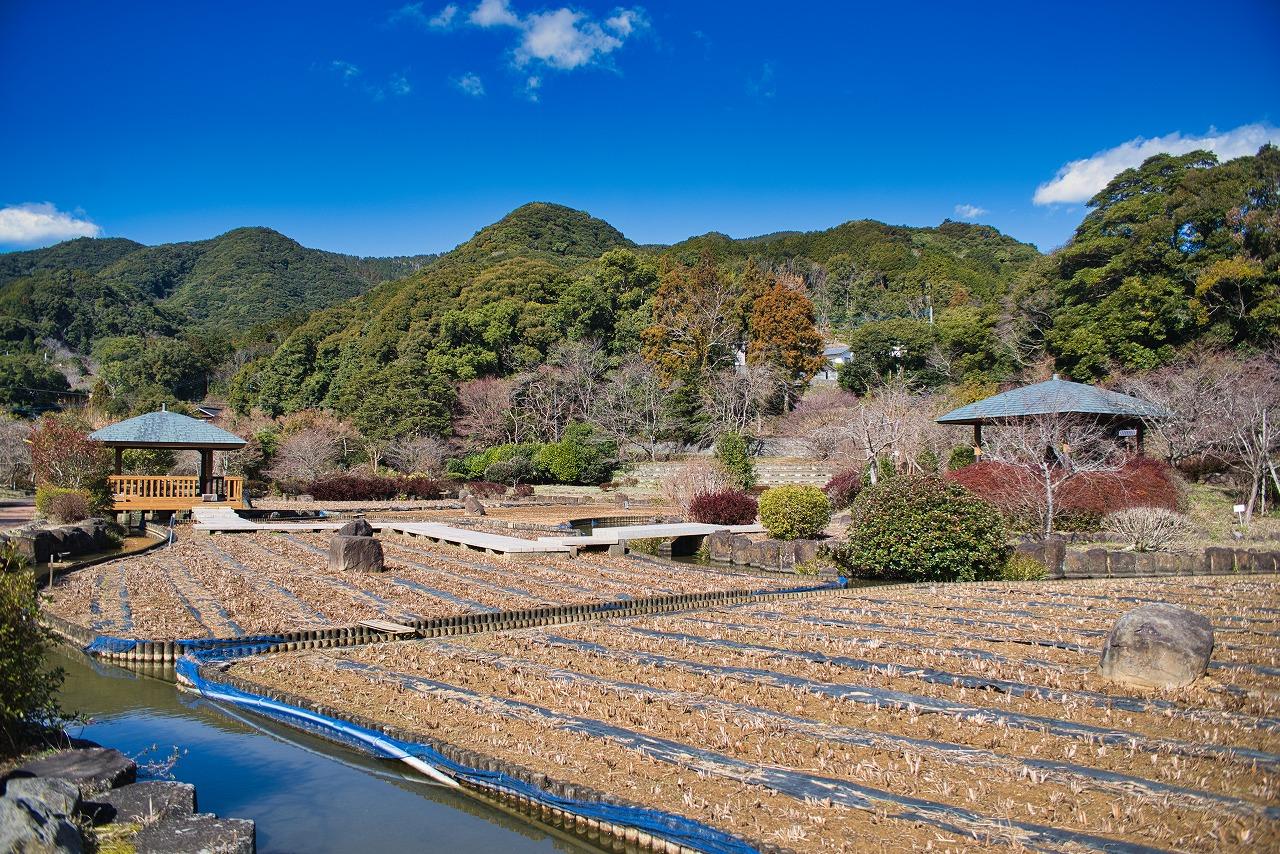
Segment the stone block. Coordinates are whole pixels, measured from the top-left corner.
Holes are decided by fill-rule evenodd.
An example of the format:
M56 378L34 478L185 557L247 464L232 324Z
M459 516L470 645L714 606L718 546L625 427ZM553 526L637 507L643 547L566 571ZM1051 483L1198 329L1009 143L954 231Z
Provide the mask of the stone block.
M194 786L188 783L165 781L146 781L116 788L95 797L92 802L85 803L85 812L90 814L96 823L115 822L135 822L147 824L158 818L173 818L192 815L196 808L196 791Z
M209 854L214 851L220 854L254 854L256 845L254 821L240 819L223 819L207 814L197 814L162 821L142 828L132 840L138 854Z
M471 515L484 516L486 512L484 505L474 495L468 494L463 500L464 508L467 513Z
M335 572L382 572L384 568L384 555L381 543L372 537L346 536L336 535L331 539L328 561L328 570Z
M1136 555L1131 552L1107 552L1107 559L1108 574L1113 577L1133 577L1137 574Z
M6 798L39 801L46 805L52 813L64 816L74 816L80 808L81 800L79 788L72 782L54 777L19 777L6 781L4 794Z
M374 533L373 527L364 519L354 519L341 526L337 531L337 535L346 536L373 537Z
M765 569L781 569L789 567L792 556L787 544L774 540L764 540L753 544L753 557L751 561L752 566Z
M627 549L627 545L625 539L617 544L612 544L608 546L608 555L614 557L620 557L625 556Z
M708 534L705 541L710 559L717 561L728 562L732 560L734 539L735 535L726 531L721 531Z
M1211 547L1205 550L1209 573L1217 575L1234 573L1235 554L1233 549L1222 547Z
M1255 563L1255 554L1252 550L1244 549L1235 549L1234 553L1236 573L1245 574L1252 574L1256 572Z
M65 750L25 763L10 773L12 777L57 777L68 781L77 786L85 799L111 788L134 782L136 778L137 764L115 749L96 747L94 748Z
M14 799L0 797L0 850L9 854L81 854L84 847L79 831L69 816L56 814L40 800Z
M798 540L793 542L792 547L793 553L792 566L809 562L816 559L821 546L821 542L817 540Z
M1109 575L1107 550L1099 548L1088 549L1084 554L1084 577L1095 578L1107 577Z
M751 560L751 551L752 542L745 536L736 534L733 538L731 560L734 565L748 565Z
M1116 622L1105 643L1098 669L1104 678L1146 688L1175 688L1190 684L1205 673L1213 650L1214 634L1209 620L1202 615L1184 608L1163 603L1157 603L1140 607L1126 613Z

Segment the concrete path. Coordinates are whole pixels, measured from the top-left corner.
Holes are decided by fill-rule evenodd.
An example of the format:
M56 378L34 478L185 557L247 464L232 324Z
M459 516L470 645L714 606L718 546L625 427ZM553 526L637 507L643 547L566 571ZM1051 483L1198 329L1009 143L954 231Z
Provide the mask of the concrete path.
M540 537L539 542L554 543L579 546L614 545L624 540L645 539L667 539L685 536L701 536L717 532L744 533L758 533L764 530L760 524L726 526L697 523L671 523L595 528L593 534L588 536L568 536Z

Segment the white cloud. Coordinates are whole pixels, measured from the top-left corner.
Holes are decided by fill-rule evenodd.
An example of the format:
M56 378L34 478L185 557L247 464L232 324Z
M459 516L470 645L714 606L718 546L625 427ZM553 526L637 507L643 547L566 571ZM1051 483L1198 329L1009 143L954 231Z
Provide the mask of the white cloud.
M524 34L516 54L516 65L523 66L536 59L556 68L569 70L586 65L622 46L622 40L606 31L594 21L586 20L582 14L565 7L551 12L532 14L524 20Z
M479 76L473 73L467 73L454 82L465 94L475 97L479 97L485 95L485 88L483 82Z
M509 0L481 0L468 16L469 23L483 28L508 27L519 30L519 40L514 52L514 65L522 69L539 64L562 70L571 70L600 62L603 58L622 47L625 41L648 26L648 19L640 8L618 8L601 23L585 13L564 6L523 16L512 9Z
M430 19L429 25L438 28L447 28L454 20L458 11L458 5L451 3L441 9L439 13Z
M517 27L521 25L520 18L510 9L508 0L482 0L479 4L470 14L469 19L471 23L481 27L502 26L513 26Z
M66 212L59 211L51 202L21 204L0 208L0 244L30 245L60 241L83 236L95 237L101 234L101 228L91 221Z
M436 15L430 17L424 12L422 1L404 5L392 13L388 18L388 22L394 24L403 21L407 21L423 28L448 28L454 20L459 10L456 4L450 3L442 8Z
M530 101L537 102L539 99L538 91L541 86L541 78L536 75L532 75L526 78L525 89L525 95Z
M331 66L342 78L345 82L349 83L362 73L359 67L349 62L338 60L332 62Z
M331 69L341 77L343 85L363 92L376 101L384 100L389 96L404 96L412 93L412 87L407 77L402 73L391 73L384 84L369 82L362 82L363 69L352 63L341 60L331 61Z
M976 205L964 203L955 205L954 212L963 219L975 219L987 213L986 209Z
M1210 150L1222 161L1253 154L1266 142L1280 143L1280 129L1263 124L1249 124L1221 133L1212 128L1203 136L1185 136L1178 132L1149 139L1138 137L1083 159L1072 161L1061 167L1053 179L1038 186L1032 199L1036 205L1086 202L1104 188L1111 179L1126 169L1138 166L1149 157L1159 153L1178 155L1197 150Z

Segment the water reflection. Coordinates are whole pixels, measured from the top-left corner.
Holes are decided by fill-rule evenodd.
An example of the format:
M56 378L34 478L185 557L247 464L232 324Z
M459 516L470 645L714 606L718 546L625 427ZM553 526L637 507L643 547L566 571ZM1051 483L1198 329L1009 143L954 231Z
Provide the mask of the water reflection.
M506 854L559 851L580 852L591 850L467 797L419 782L400 773L396 764L372 759L308 735L251 717L245 717L176 690L172 684L98 662L72 650L57 649L50 658L69 673L63 692L63 707L90 715L91 723L70 728L71 734L103 743L135 756L156 745L146 758L162 759L176 747L186 751L173 770L177 778L196 785L200 810L257 820L258 852L272 854L405 851L436 852L502 851Z

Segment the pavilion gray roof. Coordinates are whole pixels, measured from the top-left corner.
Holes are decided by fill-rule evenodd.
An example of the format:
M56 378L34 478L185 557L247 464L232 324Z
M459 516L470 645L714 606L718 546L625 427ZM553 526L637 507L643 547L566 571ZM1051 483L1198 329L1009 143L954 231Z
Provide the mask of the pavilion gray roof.
M953 410L937 419L941 424L972 424L995 423L1021 417L1054 413L1074 413L1115 418L1160 418L1168 415L1162 408L1138 398L1089 385L1060 379L1056 375L1050 380L1001 393Z
M104 427L90 434L90 438L109 446L124 447L157 447L235 450L247 444L245 440L212 424L174 412L159 411L145 414Z

